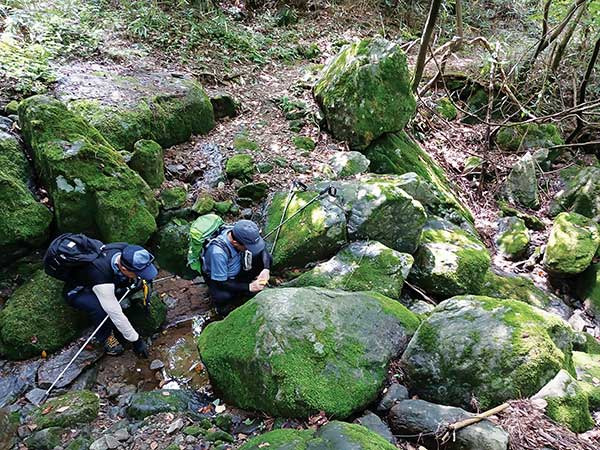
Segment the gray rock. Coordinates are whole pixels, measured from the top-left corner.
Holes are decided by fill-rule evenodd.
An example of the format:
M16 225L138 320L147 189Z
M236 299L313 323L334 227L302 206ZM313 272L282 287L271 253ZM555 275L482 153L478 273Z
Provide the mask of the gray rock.
M5 450L12 448L12 444L13 438L17 431L17 424L13 423L9 414L6 409L0 409L0 449Z
M507 198L511 203L534 209L539 208L540 203L536 173L536 165L531 153L528 152L517 162L509 174L506 181L505 188L505 194Z
M44 397L45 397L47 390L45 389L34 388L34 389L28 392L25 397L30 402L34 405L38 406Z
M60 444L61 436L63 432L63 429L58 427L51 427L43 430L37 431L27 438L26 438L24 442L27 448L35 450L49 450L53 449Z
M70 390L88 390L92 389L96 382L98 374L99 369L97 365L94 365L84 371L80 376L78 376L70 387Z
M177 431L183 428L184 424L183 419L179 418L170 424L167 430L167 434L172 434Z
M403 400L392 408L389 415L389 423L396 434L436 433L443 426L471 417L475 415L458 408L439 405L420 400ZM510 436L501 428L486 420L477 423L456 431L456 441L451 441L448 445L447 449L464 450L507 450ZM432 448L436 448L435 442L427 442Z
M103 436L93 442L90 446L90 450L108 450L108 444L107 444L105 436Z
M41 365L38 371L38 386L45 388L50 386L62 371L79 349L79 342L64 351L51 357ZM58 382L55 387L58 388L66 387L76 379L85 369L100 359L103 353L98 347L91 350L83 350Z
M253 212L251 208L245 208L241 210L240 214L242 218L246 219L250 219L252 216Z
M150 365L150 370L158 370L163 368L164 367L164 363L160 360L156 359L152 361Z
M336 178L342 178L367 172L370 162L362 153L355 151L350 151L346 152L337 152L332 155L328 162Z
M507 258L512 260L520 258L526 252L530 242L529 232L523 220L517 217L511 216L498 219L498 226L495 238L495 243L497 247Z
M40 360L28 363L21 367L15 367L0 377L0 408L10 404L26 391L35 385L35 381L36 373L41 363Z
M119 441L126 441L131 436L126 428L122 428L117 430L113 433L114 438L118 440Z
M382 421L380 417L369 411L367 411L363 416L355 420L354 423L361 425L370 430L378 434L384 438L391 443L395 443L395 439L392 433L387 425Z
M195 436L189 435L185 437L185 442L189 444L195 443L197 440L197 438Z
M392 383L387 389L376 409L381 412L388 411L393 407L395 403L409 398L408 391L406 387L398 383Z
M109 434L104 437L105 438L105 442L109 450L110 449L114 449L118 447L119 447L120 443L115 437Z

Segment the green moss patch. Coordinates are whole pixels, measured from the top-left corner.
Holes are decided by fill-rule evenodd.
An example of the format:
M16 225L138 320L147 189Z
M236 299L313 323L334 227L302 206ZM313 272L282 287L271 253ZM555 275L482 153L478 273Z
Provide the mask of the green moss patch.
M535 148L546 148L558 145L564 144L560 132L556 126L552 124L539 124L532 123L523 125L509 126L501 128L496 137L496 143L501 149L511 151L517 151Z
M163 151L159 144L151 140L139 140L134 145L133 155L128 164L132 169L139 173L142 178L146 181L151 188L158 188L164 181L164 174Z
M508 259L517 259L524 255L529 245L530 241L529 232L523 220L516 217L507 217L499 220L498 225L498 230L495 241L498 248Z
M79 424L92 422L98 415L100 405L98 396L91 391L83 390L71 392L50 400L44 404L33 410L30 416L32 422L40 429L52 427L70 427Z
M245 154L239 154L231 156L227 161L225 169L226 173L229 178L233 178L241 180L250 180L255 172L254 160L251 155Z
M594 411L600 410L600 355L596 355L580 352L573 352L573 361L579 383L583 390L588 395L589 403L589 407Z
M179 219L174 219L162 228L158 230L157 234L155 255L158 265L163 269L187 279L192 279L198 274L187 266L187 258L190 236L189 238L190 223Z
M161 192L160 197L161 203L164 209L175 209L184 206L187 198L187 191L185 187L181 186L177 186L165 189Z

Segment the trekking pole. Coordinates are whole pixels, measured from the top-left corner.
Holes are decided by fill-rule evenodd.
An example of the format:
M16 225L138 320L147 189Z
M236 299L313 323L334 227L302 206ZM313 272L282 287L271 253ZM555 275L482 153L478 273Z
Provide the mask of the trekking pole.
M288 218L282 222L279 226L275 228L265 235L264 238L269 237L273 233L280 229L280 228L299 214L303 211L320 197L326 194L332 197L337 197L337 189L333 186L328 186L321 191L310 200L306 204L300 208L293 214Z
M285 219L286 214L290 204L295 194L294 188L298 185L304 190L307 189L305 185L297 181L293 181L290 186L286 202L280 221L280 223L277 228L277 232L275 236L273 244L271 248L271 254L275 251L276 246L280 232L281 226Z
M88 338L78 351L63 370L61 372L41 398L38 404L42 404L49 395L51 391L58 382L66 372L76 359L89 343L94 336L109 318L108 313L107 315ZM125 293L118 302L121 303L129 293L132 290L128 287Z

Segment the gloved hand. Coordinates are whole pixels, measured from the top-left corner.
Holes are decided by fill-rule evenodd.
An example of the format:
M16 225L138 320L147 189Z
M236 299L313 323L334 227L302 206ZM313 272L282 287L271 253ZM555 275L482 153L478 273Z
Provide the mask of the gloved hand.
M145 358L147 359L149 355L148 347L145 342L140 336L137 341L133 342L133 349L134 353L140 357Z

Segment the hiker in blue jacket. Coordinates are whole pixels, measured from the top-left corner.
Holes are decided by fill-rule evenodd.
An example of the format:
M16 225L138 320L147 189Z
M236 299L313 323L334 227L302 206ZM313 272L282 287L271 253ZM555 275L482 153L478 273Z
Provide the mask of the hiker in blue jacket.
M253 296L264 289L269 280L272 257L265 247L265 243L260 234L258 226L251 220L240 220L231 227L225 227L219 235L208 243L204 250L202 257L202 274L209 288L209 294L219 315L225 315L240 302Z

